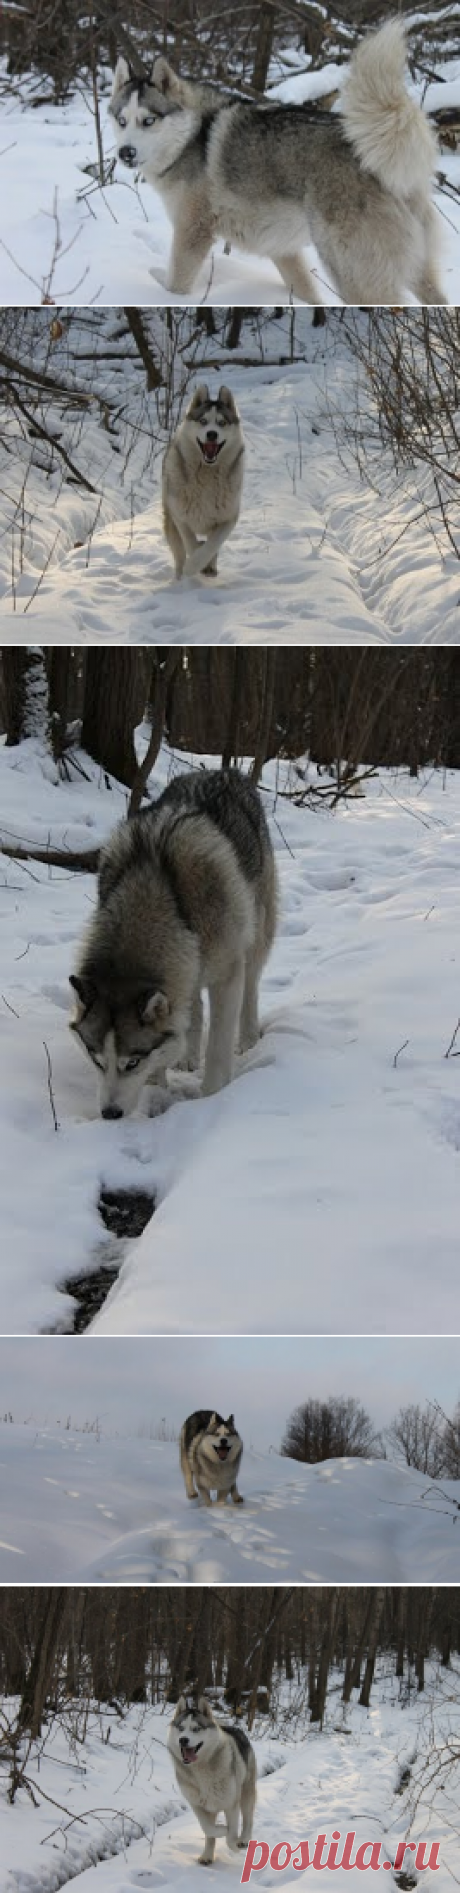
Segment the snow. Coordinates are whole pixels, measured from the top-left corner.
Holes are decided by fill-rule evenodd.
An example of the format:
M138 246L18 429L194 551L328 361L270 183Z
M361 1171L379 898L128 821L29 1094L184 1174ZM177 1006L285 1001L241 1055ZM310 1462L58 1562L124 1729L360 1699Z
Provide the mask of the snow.
M175 580L162 526L160 491L161 457L168 437L165 418L153 395L148 396L130 338L119 339L121 310L102 318L97 338L82 311L58 345L50 344L48 311L40 314L43 363L66 383L106 395L117 412L116 433L108 434L95 400L84 414L56 402L53 425L94 492L76 486L58 460L50 473L36 465L36 451L9 411L0 500L0 626L3 642L104 643L305 645L459 643L460 563L441 523L430 469L394 470L389 452L382 447L375 415L369 419L369 480L364 480L342 437L344 424L352 425L355 397L363 410L365 381L333 316L330 329L312 330L310 312L296 312L294 350L301 358L291 361L291 311L278 321L267 311L262 337L245 329L234 361L214 338L200 338L198 368L196 332L187 343L179 336L176 397L184 392L186 369L192 373L187 392L206 373L213 385L220 368L240 407L246 443L246 466L240 522L220 554L218 579Z
M274 769L267 768L264 792L280 873L281 911L277 941L264 973L261 997L263 1036L254 1051L239 1061L232 1086L210 1099L197 1096L194 1076L173 1074L171 1109L152 1119L144 1111L114 1124L99 1119L93 1068L68 1032L68 979L95 894L95 878L3 856L0 885L2 937L0 1141L3 1237L1 1330L6 1334L68 1328L72 1305L61 1284L113 1256L113 1241L103 1231L97 1207L100 1187L151 1190L158 1207L144 1234L125 1251L120 1274L92 1328L94 1334L458 1333L459 1060L446 1056L460 1014L457 934L460 778L455 772L414 781L385 773L336 812L294 806L283 792L274 806ZM0 752L2 839L93 849L125 810L125 794L83 756L85 775L56 783L54 767L31 742ZM164 748L151 783L157 791L169 774L172 758ZM50 1053L57 1133L50 1106L46 1047Z
M40 303L45 299L74 306L84 302L176 305L182 300L165 288L172 231L161 200L143 181L135 182L119 165L112 180L101 190L87 171L97 160L91 91L80 84L77 95L63 104L33 104L25 84L17 97L8 82L1 112L1 161L9 188L4 192L1 231L0 300L6 304ZM193 302L235 305L285 303L290 299L274 265L265 259L233 250L225 256L223 242L219 242L193 285ZM449 303L460 304L460 209L438 190L434 192L443 225L443 281ZM319 72L292 74L270 83L270 96L285 100L324 96L343 78L343 70L332 61ZM434 108L442 91L442 103L456 104L460 97L460 61L453 55L442 62L444 84L427 88L426 109ZM107 110L110 93L110 75L102 76L101 114L106 167L116 154L113 130ZM323 304L338 300L313 247L306 252ZM460 156L440 151L439 169L452 185L460 183Z
M23 1792L8 1806L5 1784L0 1793L0 1893L55 1893L72 1878L79 1893L154 1893L161 1888L167 1893L202 1893L204 1869L198 1863L201 1830L177 1787L165 1743L170 1712L159 1707L130 1709L122 1718L113 1710L88 1711L84 1743L72 1737L79 1727L79 1707L70 1703L66 1720L55 1721L27 1759L27 1776L33 1787L36 1804ZM428 1663L426 1695L401 1693L393 1675L391 1660L379 1660L368 1711L354 1699L346 1709L340 1702L341 1679L332 1673L323 1731L309 1723L301 1710L300 1721L289 1722L289 1694L285 1685L286 1712L276 1714L274 1724L257 1724L251 1733L257 1757L258 1789L255 1836L273 1848L281 1840L314 1842L321 1832L330 1844L333 1830L356 1835L353 1853L365 1842L381 1842L381 1863L371 1882L378 1889L396 1885L383 1862L394 1863L398 1841L439 1842L438 1893L450 1893L458 1862L458 1800L451 1779L442 1790L436 1781L409 1818L408 1797L397 1791L403 1763L414 1777L414 1764L428 1743L432 1716L436 1739L455 1727L458 1668L446 1673ZM235 1857L218 1841L213 1875L238 1887L245 1856ZM281 1874L268 1865L248 1882L254 1887L294 1886L292 1866ZM337 1868L336 1886L359 1893L363 1873ZM292 1703L299 1703L305 1678L292 1686ZM321 1869L308 1867L308 1881L318 1878ZM418 1885L429 1884L422 1873Z
M0 1583L135 1584L409 1583L414 1577L427 1584L455 1582L458 1576L458 1532L460 1528L460 1481L443 1480L434 1484L420 1474L387 1461L343 1458L306 1466L274 1453L245 1448L238 1483L245 1502L241 1507L187 1501L180 1471L178 1444L154 1439L109 1438L98 1428L86 1431L11 1423L0 1428Z

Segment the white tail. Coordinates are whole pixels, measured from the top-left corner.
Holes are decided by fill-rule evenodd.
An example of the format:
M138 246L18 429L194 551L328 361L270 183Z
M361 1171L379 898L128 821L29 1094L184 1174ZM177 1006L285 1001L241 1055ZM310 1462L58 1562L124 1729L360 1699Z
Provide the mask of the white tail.
M437 149L435 136L417 101L410 96L405 83L406 42L403 24L399 19L392 19L376 32L365 36L352 56L348 74L342 90L340 107L347 139L352 145L364 169L374 174L385 187L404 200L415 194L426 194L435 168Z

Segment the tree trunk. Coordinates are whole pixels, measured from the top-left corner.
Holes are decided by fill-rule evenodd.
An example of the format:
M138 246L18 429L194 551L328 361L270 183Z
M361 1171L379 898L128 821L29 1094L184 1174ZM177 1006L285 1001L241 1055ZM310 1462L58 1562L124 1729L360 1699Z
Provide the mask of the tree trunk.
M137 774L138 765L134 745L134 729L144 713L146 697L146 657L143 651L92 648L87 653L82 734L82 746L100 765L117 779L131 787Z

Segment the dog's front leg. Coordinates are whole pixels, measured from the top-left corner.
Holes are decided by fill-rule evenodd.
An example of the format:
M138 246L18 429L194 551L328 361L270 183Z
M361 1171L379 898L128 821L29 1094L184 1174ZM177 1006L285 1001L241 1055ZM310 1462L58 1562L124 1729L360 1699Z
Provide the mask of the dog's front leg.
M244 1503L243 1497L240 1494L237 1487L236 1483L230 1488L232 1503L238 1505Z
M213 237L213 221L204 214L201 208L198 212L193 197L182 201L179 213L175 220L172 249L169 262L166 288L181 295L187 295L192 287L199 270L211 248Z
M214 529L203 543L198 545L192 553L187 556L184 571L186 577L194 576L201 572L214 563L221 547L237 524L237 516L221 527Z
M233 1061L237 1029L240 1015L244 982L244 961L242 959L234 963L225 980L209 987L210 1013L210 1022L203 1083L203 1095L211 1095L230 1082L233 1071Z

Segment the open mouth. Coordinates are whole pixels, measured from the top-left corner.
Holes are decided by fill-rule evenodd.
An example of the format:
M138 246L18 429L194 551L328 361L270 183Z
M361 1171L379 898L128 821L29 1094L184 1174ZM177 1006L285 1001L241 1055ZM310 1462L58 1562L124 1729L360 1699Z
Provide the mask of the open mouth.
M217 1456L222 1460L226 1459L230 1450L229 1444L223 1441L220 1445L215 1448Z
M193 1762L197 1757L202 1747L202 1743L200 1743L195 1747L185 1741L181 1740L180 1744L181 1750L181 1757L184 1762L189 1763Z
M203 459L208 463L214 462L217 458L224 444L224 441L212 440L201 440L197 436L197 444L199 445Z

